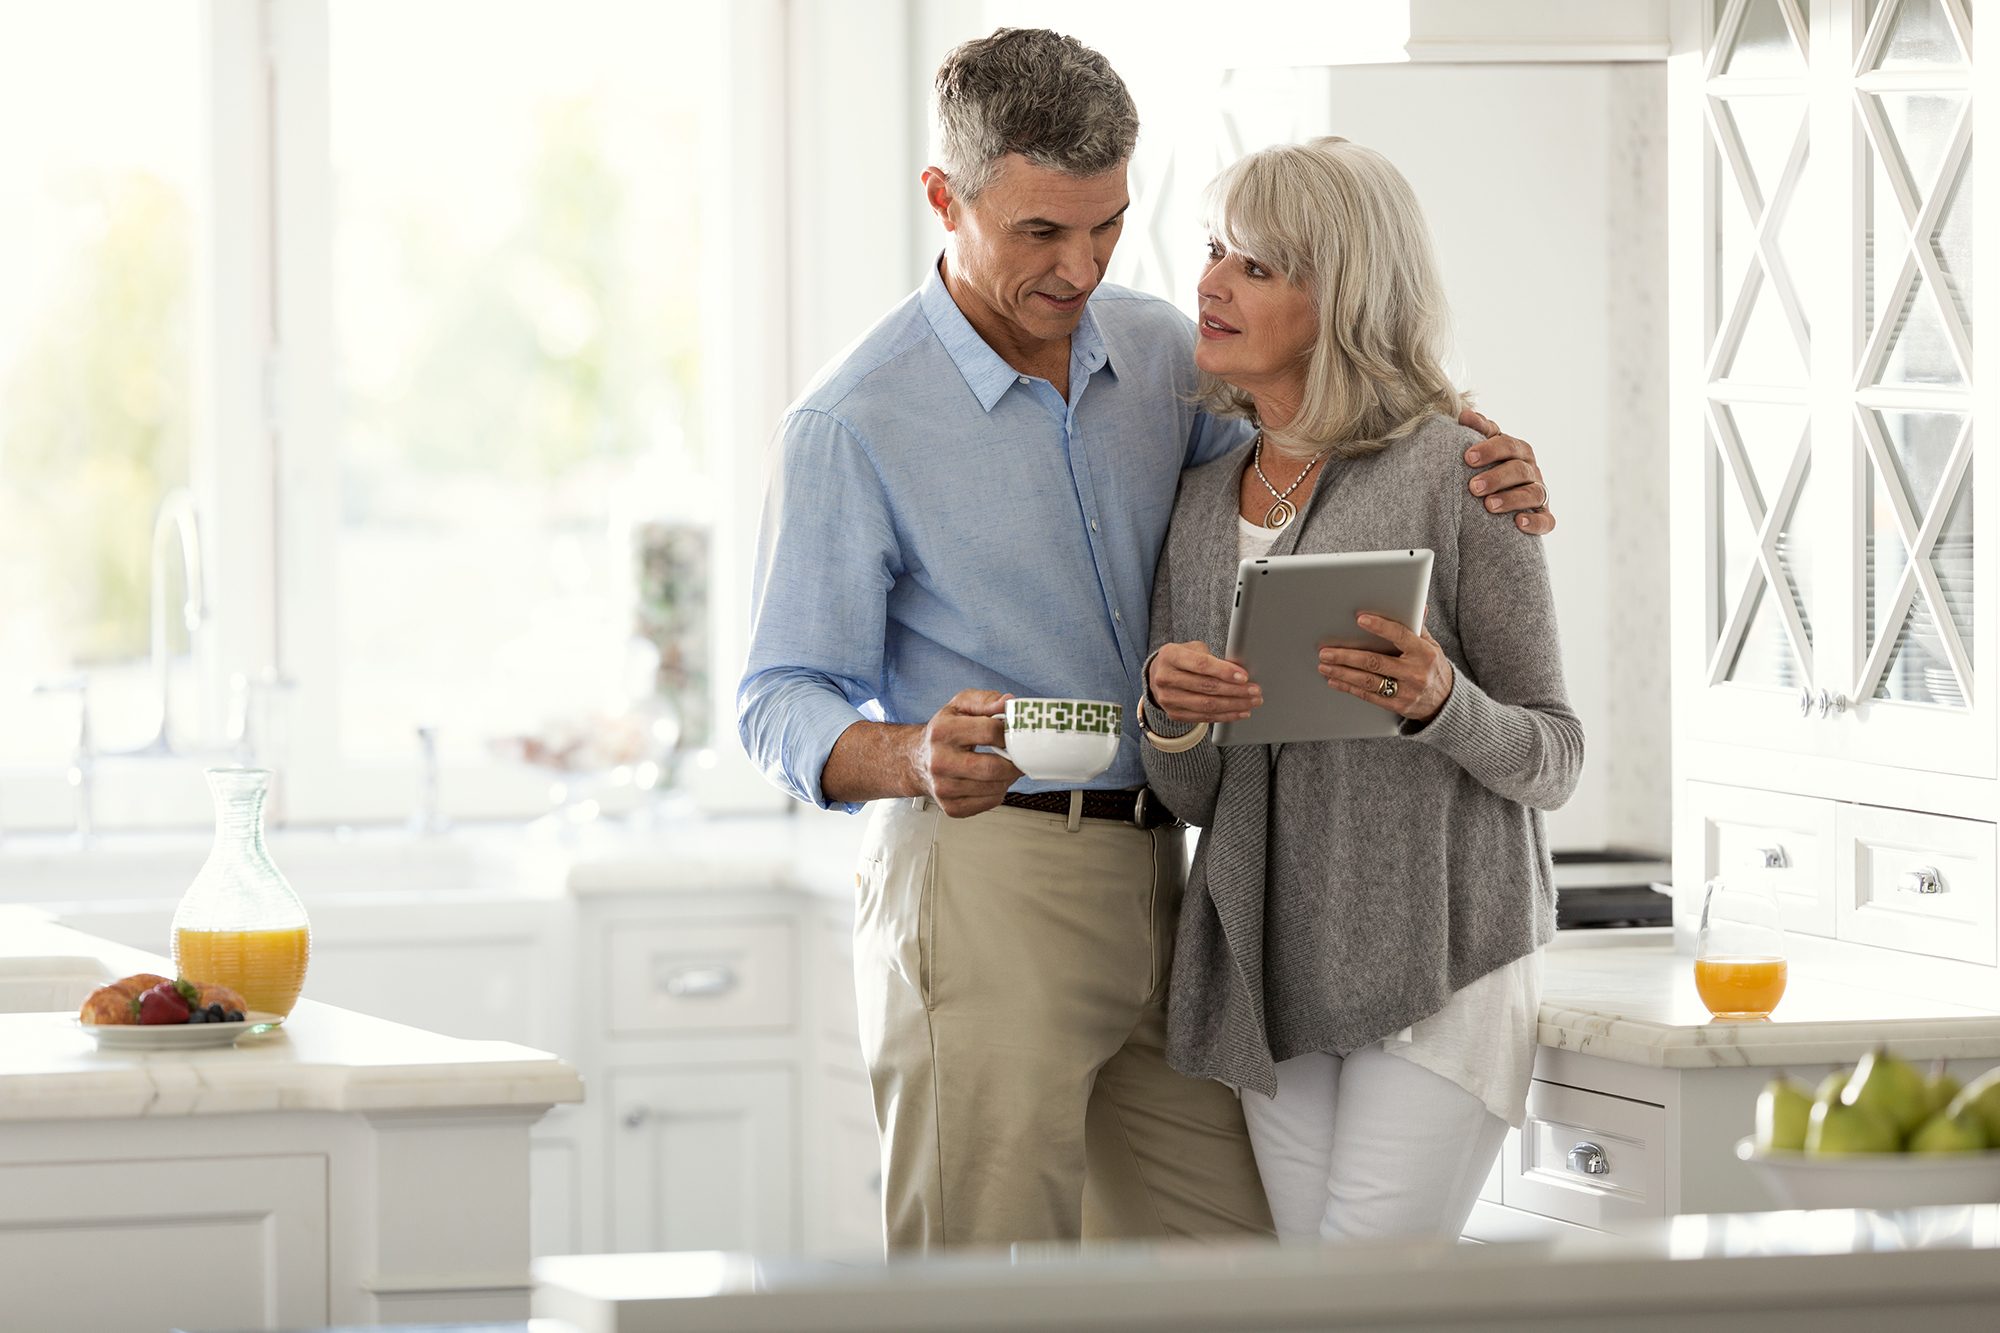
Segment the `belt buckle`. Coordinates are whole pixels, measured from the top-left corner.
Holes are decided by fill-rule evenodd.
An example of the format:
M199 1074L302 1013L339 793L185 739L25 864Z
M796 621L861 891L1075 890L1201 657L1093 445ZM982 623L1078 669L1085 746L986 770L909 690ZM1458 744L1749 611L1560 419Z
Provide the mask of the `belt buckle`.
M1131 822L1140 829L1146 828L1145 819L1149 793L1149 788L1141 787L1137 793L1131 818Z

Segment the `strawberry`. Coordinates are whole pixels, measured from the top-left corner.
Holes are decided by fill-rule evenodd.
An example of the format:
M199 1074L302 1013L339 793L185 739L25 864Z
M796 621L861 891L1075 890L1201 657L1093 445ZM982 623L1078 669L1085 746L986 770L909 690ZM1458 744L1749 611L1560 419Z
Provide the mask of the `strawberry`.
M162 983L147 990L139 998L138 1022L143 1025L164 1025L186 1023L190 1010L189 1005L172 983Z

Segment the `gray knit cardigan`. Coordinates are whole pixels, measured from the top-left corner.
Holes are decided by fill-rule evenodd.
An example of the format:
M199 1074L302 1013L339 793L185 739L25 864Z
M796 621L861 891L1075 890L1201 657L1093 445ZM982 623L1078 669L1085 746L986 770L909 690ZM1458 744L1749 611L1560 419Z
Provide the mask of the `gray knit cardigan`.
M1435 551L1426 625L1455 668L1455 688L1434 719L1387 739L1218 748L1208 741L1177 755L1142 746L1149 783L1170 808L1201 831L1183 907L1171 979L1168 1056L1180 1071L1274 1094L1274 1062L1316 1050L1346 1055L1439 1011L1454 991L1548 942L1554 933L1554 879L1540 810L1559 807L1574 789L1583 758L1582 726L1566 699L1543 544L1469 494L1462 452L1477 435L1438 416L1380 454L1329 462L1302 514L1278 536L1271 555L1424 547ZM1246 458L1243 450L1184 474L1153 591L1152 646L1198 639L1221 651L1235 584L1239 483ZM1183 732L1149 708L1148 720L1161 735Z

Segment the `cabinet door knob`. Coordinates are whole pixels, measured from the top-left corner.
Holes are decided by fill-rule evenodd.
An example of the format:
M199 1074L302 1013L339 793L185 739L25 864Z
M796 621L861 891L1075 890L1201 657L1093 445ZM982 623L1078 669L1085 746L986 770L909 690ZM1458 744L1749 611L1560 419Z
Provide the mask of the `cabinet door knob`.
M1899 891L1928 895L1934 895L1944 892L1942 877L1936 869L1931 867L1923 867L1903 873L1899 878L1897 886Z
M1752 849L1747 858L1751 867L1757 869L1780 869L1787 868L1789 864L1784 848L1780 845Z
M1567 1156L1567 1166L1570 1171L1588 1175L1605 1175L1610 1169L1607 1157L1600 1145L1585 1141L1577 1144L1570 1149Z
M644 1126L651 1116L650 1108L642 1105L629 1110L622 1118L622 1123L627 1130L635 1130Z
M716 998L737 989L739 978L734 969L725 964L674 967L658 977L658 989L675 998Z
M1822 719L1844 712L1849 704L1844 695L1828 691L1822 689L1817 700L1817 709Z
M1799 712L1801 717L1810 717L1815 706L1816 701L1810 686L1802 685L1799 690L1798 699Z

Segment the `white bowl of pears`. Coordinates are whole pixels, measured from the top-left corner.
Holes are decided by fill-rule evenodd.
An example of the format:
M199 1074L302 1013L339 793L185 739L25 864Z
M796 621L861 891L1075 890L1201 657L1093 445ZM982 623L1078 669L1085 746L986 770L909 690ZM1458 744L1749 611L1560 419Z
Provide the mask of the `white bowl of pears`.
M1814 1089L1794 1077L1782 1076L1768 1084L1757 1099L1755 1133L1737 1142L1736 1155L1757 1173L1777 1204L1786 1208L1891 1208L2000 1202L2000 1067L1962 1086L1938 1061L1929 1074L1877 1047L1852 1068L1833 1071Z

